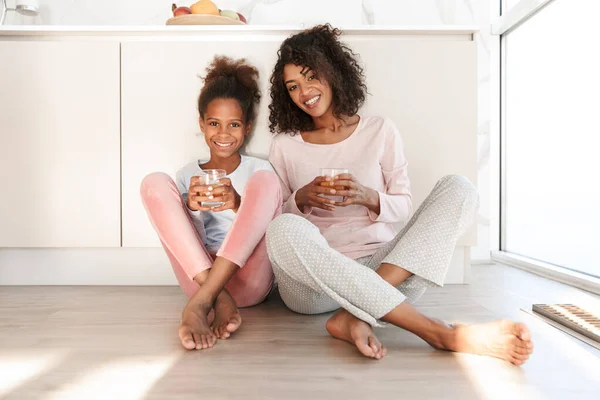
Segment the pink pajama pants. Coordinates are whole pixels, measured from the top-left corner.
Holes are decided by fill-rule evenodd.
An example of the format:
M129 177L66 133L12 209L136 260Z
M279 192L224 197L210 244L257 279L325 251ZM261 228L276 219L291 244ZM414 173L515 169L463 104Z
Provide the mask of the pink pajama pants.
M279 180L274 172L261 170L254 173L248 181L241 197L241 204L234 221L222 245L216 255L237 264L240 268L225 286L240 307L255 305L263 301L270 292L273 282L273 273L266 249L265 233L270 222L281 213L282 197ZM213 259L204 246L196 229L192 223L185 204L174 181L166 174L156 172L145 177L141 186L141 197L150 220L155 229L171 263L173 270L181 288L188 297L192 296L200 286L192 279L199 273L212 267Z

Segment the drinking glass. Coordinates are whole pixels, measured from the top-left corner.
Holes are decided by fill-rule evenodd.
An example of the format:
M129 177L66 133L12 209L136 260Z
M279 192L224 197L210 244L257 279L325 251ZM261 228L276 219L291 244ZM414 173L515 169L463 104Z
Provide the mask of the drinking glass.
M320 168L319 175L325 177L329 177L333 180L335 176L342 174L348 174L349 170L345 168ZM329 182L322 182L320 185L324 187L332 188L336 190L347 190L348 188L344 186L339 185L335 186L331 186L331 181ZM337 202L342 202L346 199L344 196L340 196L324 195L324 197L328 198Z
M224 186L218 182L219 180L226 177L226 171L221 169L208 169L202 171L203 173L198 175L199 179L199 184L213 187L213 189L219 187ZM201 203L202 207L218 207L223 205L223 202L215 201L206 201Z

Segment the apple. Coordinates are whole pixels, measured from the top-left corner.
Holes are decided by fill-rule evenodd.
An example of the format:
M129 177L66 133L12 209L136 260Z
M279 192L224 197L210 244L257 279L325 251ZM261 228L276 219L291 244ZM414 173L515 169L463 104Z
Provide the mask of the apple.
M238 20L239 21L240 19L238 15L235 11L227 10L222 10L220 13L221 16L229 18L234 20Z
M237 13L240 21L241 21L245 23L247 23L247 21L245 17L240 13Z
M177 17L177 16L191 14L192 12L192 10L188 7L179 7L175 4L173 4L172 7L172 11L174 16Z
M210 0L200 0L195 3L190 7L193 15L194 14L218 15L219 15L219 10L217 6Z

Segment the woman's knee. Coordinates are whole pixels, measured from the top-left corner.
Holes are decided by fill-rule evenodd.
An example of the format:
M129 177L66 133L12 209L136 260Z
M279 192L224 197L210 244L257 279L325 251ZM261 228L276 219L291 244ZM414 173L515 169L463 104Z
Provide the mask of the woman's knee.
M312 229L319 229L304 218L290 213L284 213L275 218L269 225L266 234L266 242L268 255L272 263L276 264L285 258L293 247L298 246L299 241L309 236Z
M311 223L307 219L291 213L284 213L275 218L269 225L266 233L267 243L267 247L269 247L269 243L273 243L275 240L279 242L289 243L291 241L295 241L298 236L302 236L301 232L312 229L318 229Z
M456 196L462 205L466 205L473 209L477 208L479 204L479 194L477 189L471 181L463 175L457 174L451 174L443 177L440 182L444 187L448 189L452 196Z
M169 190L174 183L172 179L168 174L161 172L155 172L146 176L142 181L140 187L140 195L144 201L159 196L163 193Z

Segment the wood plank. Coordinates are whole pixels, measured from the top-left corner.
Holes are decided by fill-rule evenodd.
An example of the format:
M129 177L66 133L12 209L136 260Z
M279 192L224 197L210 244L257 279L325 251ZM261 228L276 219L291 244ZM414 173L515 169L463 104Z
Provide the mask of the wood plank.
M473 286L446 286L428 291L417 304L420 310L434 317L466 323L484 322L503 317L525 320L532 328L536 349L532 358L522 369L495 359L436 351L415 336L394 327L376 330L379 337L389 348L388 356L378 362L361 357L352 346L329 337L324 328L328 315L304 316L288 311L275 294L260 306L242 310L244 324L234 337L220 342L211 350L186 352L180 347L176 333L181 310L186 302L185 296L174 287L0 287L0 396L9 399L130 398L157 399L317 399L456 398L535 399L596 398L600 384L600 352L519 311L519 307L536 302L570 298L571 302L590 303L600 301L597 296L508 267L496 266L473 266Z

